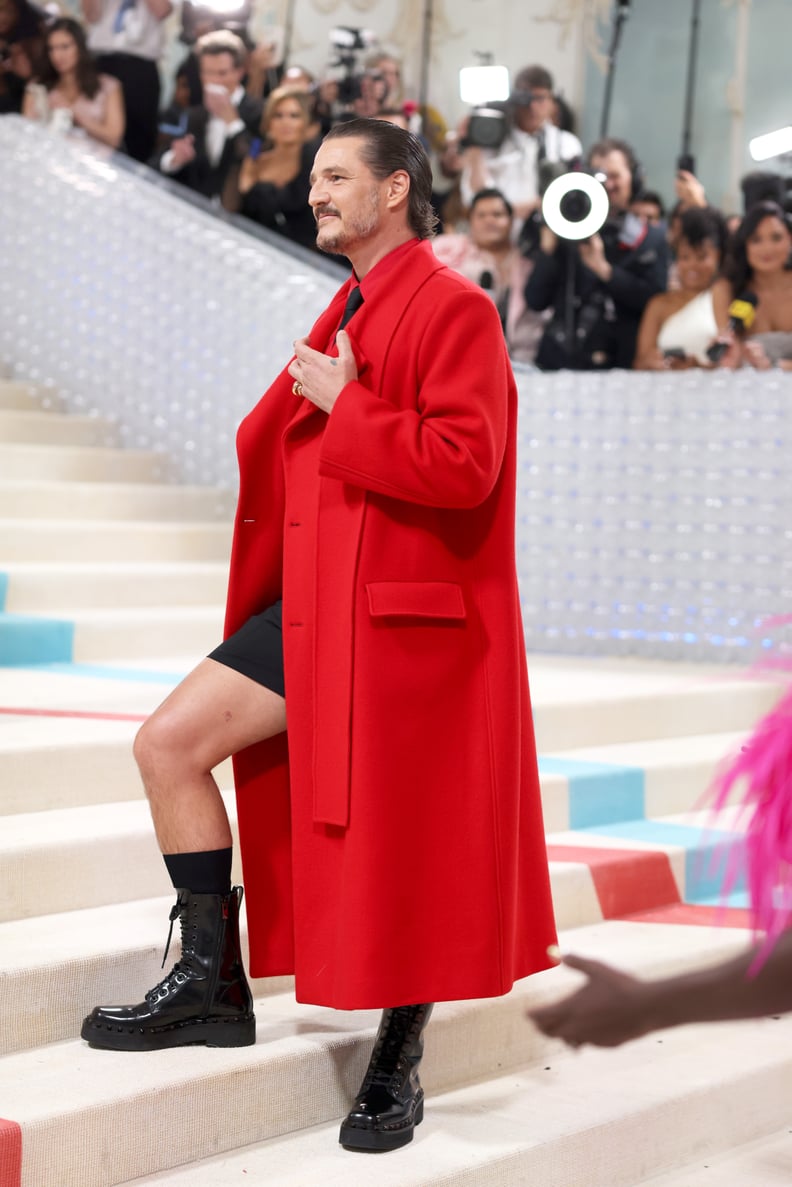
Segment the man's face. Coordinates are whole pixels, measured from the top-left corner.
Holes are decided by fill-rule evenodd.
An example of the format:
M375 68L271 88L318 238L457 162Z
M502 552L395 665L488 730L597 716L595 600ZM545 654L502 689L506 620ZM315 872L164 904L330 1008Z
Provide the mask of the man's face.
M240 83L243 76L243 70L235 65L234 59L231 53L222 52L217 54L203 54L200 59L200 75L202 87L206 89L207 85L222 86L231 95Z
M535 87L531 89L532 100L529 104L516 106L514 110L514 120L516 125L520 130L530 133L537 132L552 116L554 105L553 93L548 88Z
M509 245L512 219L502 199L495 197L481 198L474 206L469 218L469 232L472 242L478 247L485 250L495 250Z
M388 181L378 181L362 159L363 140L358 138L332 140L322 143L316 155L312 173L309 200L317 225L317 246L328 253L348 255L360 244L375 237L381 228L384 211L384 194Z
M603 174L603 183L608 194L610 203L610 210L612 214L620 213L628 209L632 195L632 174L627 160L621 151L614 150L603 155L597 155L591 158L591 168L597 174Z
M644 219L649 225L656 226L662 221L662 214L658 205L652 201L638 200L630 203L630 208L631 212Z

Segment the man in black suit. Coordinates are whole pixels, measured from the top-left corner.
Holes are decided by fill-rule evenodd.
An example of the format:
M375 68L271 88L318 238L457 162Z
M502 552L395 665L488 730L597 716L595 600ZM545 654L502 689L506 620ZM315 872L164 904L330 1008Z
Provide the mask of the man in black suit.
M225 29L205 34L197 44L203 100L201 105L188 110L185 134L173 140L158 162L161 171L208 198L220 198L225 206L234 207L233 182L252 138L258 135L262 109L261 101L249 98L242 85L246 61L246 50L240 38Z

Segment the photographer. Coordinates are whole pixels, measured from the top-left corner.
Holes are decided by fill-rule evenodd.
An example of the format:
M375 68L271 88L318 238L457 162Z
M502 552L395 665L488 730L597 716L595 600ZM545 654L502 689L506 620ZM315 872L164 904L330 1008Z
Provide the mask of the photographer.
M468 142L465 152L461 188L463 203L469 205L475 193L486 188L497 188L510 202L514 210L516 236L523 221L540 207L540 169L543 162L571 161L582 156L581 144L576 136L557 127L552 121L555 110L552 76L542 66L530 66L521 70L516 77L513 89L505 111L505 137L497 149L484 148Z
M553 315L540 344L536 362L544 370L631 368L633 361L639 323L648 299L665 289L668 269L668 250L662 228L650 226L628 210L633 197L642 187L641 171L631 147L623 141L609 139L598 142L589 153L588 162L591 172L602 175L609 202L609 215L600 232L582 243L561 240L543 225L534 269L526 287L526 302L536 312L553 307Z

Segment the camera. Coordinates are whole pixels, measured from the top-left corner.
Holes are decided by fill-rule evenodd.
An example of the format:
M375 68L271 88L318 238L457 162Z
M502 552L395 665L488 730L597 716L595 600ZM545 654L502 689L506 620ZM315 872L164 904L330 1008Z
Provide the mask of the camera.
M565 161L552 161L545 159L538 164L538 190L540 198L543 199L550 185L558 179L576 173L591 175L583 166L579 158ZM518 241L518 246L522 254L527 258L532 258L539 250L540 233L545 221L541 208L525 220ZM573 223L579 222L588 216L591 210L591 199L583 190L574 188L565 194L560 203L560 211L563 217Z
M506 114L501 105L493 104L473 109L469 119L467 132L460 142L460 148L475 147L498 149L502 144L508 131Z
M374 81L378 77L376 72L359 70L359 55L364 51L372 48L378 43L376 34L368 30L344 26L336 26L329 31L329 39L335 53L330 62L330 67L342 67L344 72L338 84L338 100L343 107L348 107L357 99L361 97L363 79L370 76Z

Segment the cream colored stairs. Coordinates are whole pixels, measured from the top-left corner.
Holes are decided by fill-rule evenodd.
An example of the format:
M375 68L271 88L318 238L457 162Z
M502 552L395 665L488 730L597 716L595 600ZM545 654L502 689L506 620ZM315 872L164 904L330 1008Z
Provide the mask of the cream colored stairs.
M0 381L0 609L0 663L93 662L105 657L121 660L156 654L162 648L191 655L212 645L220 631L233 502L230 492L174 486L158 481L166 470L164 457L118 448L118 426L100 417L66 415L35 403L53 400L20 384Z
M425 1120L411 1146L380 1159L346 1153L337 1145L337 1130L365 1066L377 1016L296 1005L290 977L256 982L257 1044L241 1050L186 1049L138 1055L90 1050L78 1037L81 1019L94 1004L137 1000L159 977L172 897L130 752L136 727L220 634L232 505L227 493L164 485L162 458L116 449L113 425L77 418L60 436L61 415L46 393L44 409L24 386L0 382L0 572L5 601L0 648L15 629L29 632L29 653L0 667L0 1187L101 1187L137 1183L216 1187L254 1183L285 1187L517 1187L636 1187L662 1175L657 1187L713 1182L719 1187L771 1187L767 1166L792 1165L787 1119L792 1059L792 1018L668 1032L615 1051L568 1053L539 1036L523 1016L527 1006L558 995L577 981L569 970L555 969L522 982L505 999L439 1004L427 1035ZM776 687L719 670L623 661L542 658L530 663L553 889L562 945L652 975L727 956L747 942L742 927L679 923L679 900L696 893L696 805L716 765L778 694ZM660 863L664 875L650 901L658 922L646 922L648 872ZM215 772L234 818L229 764ZM722 1168L721 1179L707 1177L709 1161ZM615 908L606 886L621 887Z

